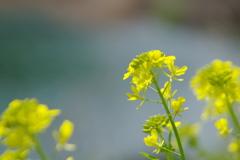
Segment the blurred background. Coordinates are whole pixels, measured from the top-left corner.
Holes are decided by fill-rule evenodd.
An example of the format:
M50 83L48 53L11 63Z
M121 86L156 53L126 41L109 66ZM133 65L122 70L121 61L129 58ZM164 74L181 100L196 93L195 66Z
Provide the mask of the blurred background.
M240 1L236 0L160 0L67 0L44 0L40 1L22 0L0 0L0 91L1 111L3 111L13 99L36 98L43 104L47 104L51 109L58 108L62 110L61 116L57 117L51 126L42 137L44 146L49 154L54 147L55 143L51 135L52 130L57 129L64 119L68 119L75 123L75 132L69 142L77 144L78 148L73 152L61 152L57 159L64 160L70 155L74 156L76 160L146 160L138 152L152 153L153 148L146 146L142 140L146 135L141 132L142 126L149 117L159 113L164 114L163 109L156 104L146 103L141 109L135 110L139 103L128 101L125 93L130 92L129 80L121 80L130 61L137 55L150 50L160 50L169 55L177 56L176 65L181 66L185 65L190 68L183 77L186 81L173 83L173 88L178 90L177 96L184 96L187 100L184 106L189 108L178 121L194 123L199 121L205 103L198 102L189 87L189 81L195 74L196 70L214 59L229 60L240 67ZM226 148L224 141L216 137L217 132L213 126L213 122L205 124L200 135L201 144L207 149L218 152ZM187 149L186 154L189 159L197 159L191 149ZM34 153L31 158L38 158Z

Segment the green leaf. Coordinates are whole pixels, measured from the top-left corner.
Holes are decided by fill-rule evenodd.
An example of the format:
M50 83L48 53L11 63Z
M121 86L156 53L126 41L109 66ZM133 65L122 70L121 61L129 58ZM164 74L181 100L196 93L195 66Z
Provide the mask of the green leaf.
M146 153L142 152L140 152L140 154L152 160L161 160L159 159L154 157Z

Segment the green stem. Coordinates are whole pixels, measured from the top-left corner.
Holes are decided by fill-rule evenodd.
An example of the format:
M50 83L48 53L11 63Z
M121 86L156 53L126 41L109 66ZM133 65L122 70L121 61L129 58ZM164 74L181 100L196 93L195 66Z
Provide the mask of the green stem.
M157 93L158 93L156 89L155 89L149 85L149 88L156 92Z
M153 83L155 86L158 92L159 96L162 101L164 107L168 116L169 120L171 124L176 138L178 145L181 157L182 160L186 160L183 147L182 146L182 145L179 134L178 133L178 132L173 119L171 115L170 115L171 113L162 94L159 87L155 77L153 77Z
M167 154L167 158L168 160L172 160L172 156L171 152L168 152Z
M41 159L42 160L49 160L46 155L44 151L41 146L39 139L34 135L33 136L33 141L34 139L36 149Z
M50 154L50 159L55 159L56 156L58 152L59 151L55 148L51 155Z
M168 141L169 147L171 147L171 140L172 132L171 131L169 132ZM172 157L171 152L168 152L168 160L172 160ZM179 156L180 156L180 155L179 154Z
M143 99L146 101L157 103L163 104L162 103L162 102L152 100L148 99Z
M239 134L240 132L240 127L237 116L236 115L234 111L233 106L230 102L226 93L225 93L228 106L228 111L229 109L230 116L232 119L233 123L235 126L238 132Z
M179 156L182 156L180 154L173 151L165 148L163 147L160 148L162 149L169 152Z

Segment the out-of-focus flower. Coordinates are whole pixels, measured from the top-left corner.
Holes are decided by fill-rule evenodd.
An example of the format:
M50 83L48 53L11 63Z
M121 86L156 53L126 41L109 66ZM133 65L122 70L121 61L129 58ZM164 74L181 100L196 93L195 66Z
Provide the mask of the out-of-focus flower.
M235 153L240 151L240 141L236 139L232 139L234 140L231 140L231 142L228 146L228 151L232 153Z
M200 69L196 75L191 81L191 85L197 95L198 99L214 98L221 97L223 93L228 95L229 98L234 101L239 101L240 99L240 81L239 77L240 75L240 71L239 67L234 66L230 61L224 62L223 62L219 60L214 60L212 63L204 68Z
M227 119L223 118L219 119L217 122L216 120L215 126L219 131L219 135L224 137L226 139L230 133L231 133L233 129L230 129L229 131L228 127L228 123Z
M74 158L73 157L69 157L65 160L74 160Z
M0 156L0 160L24 160L26 159L28 154L28 150L7 150Z
M57 150L61 150L63 148L70 151L75 150L76 146L73 144L68 144L67 142L72 135L72 134L74 130L74 125L71 121L67 120L65 120L62 124L59 129L59 131L53 131L53 136L57 143L57 147L56 145Z
M15 100L10 103L8 108L2 113L0 120L0 135L2 139L3 144L10 148L13 148L21 150L25 150L34 147L35 141L33 137L37 134L43 132L50 125L56 115L57 116L60 112L60 110L49 110L47 106L42 104L39 104L36 99L27 99L23 100ZM6 152L4 156L14 155L20 153L19 152L8 151L10 152Z

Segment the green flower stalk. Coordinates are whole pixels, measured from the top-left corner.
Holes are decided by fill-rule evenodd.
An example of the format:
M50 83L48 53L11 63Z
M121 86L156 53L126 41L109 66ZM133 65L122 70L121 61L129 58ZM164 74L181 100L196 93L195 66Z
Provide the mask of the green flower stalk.
M191 86L193 89L196 95L199 100L203 100L207 102L205 109L201 117L205 120L209 118L227 117L232 120L233 128L229 130L228 124L228 120L225 118L221 118L215 122L215 127L219 132L219 136L223 137L225 140L229 137L231 137L231 142L228 147L229 152L232 153L232 159L240 159L240 146L239 148L240 140L240 125L238 117L239 113L234 107L238 107L235 104L240 101L240 68L234 65L229 61L224 62L219 60L214 60L211 64L207 65L199 70L196 75L192 78L191 82Z
M123 78L124 80L132 76L132 81L129 83L132 83L131 89L133 93L129 93L125 94L130 98L128 100L132 101L137 100L141 100L141 104L136 108L139 109L143 104L146 101L157 103L162 105L165 109L166 113L165 117L168 117L163 120L160 115L155 118L154 121L150 119L152 122L147 123L144 127L144 133L151 133L152 136L149 136L143 140L149 146L157 146L157 150L155 150L156 153L163 152L167 154L168 159L171 159L171 153L181 156L182 160L185 160L184 152L178 132L174 120L177 115L181 116L179 113L188 109L186 108L182 109L183 104L187 100L183 97L179 97L178 99L173 99L173 98L177 91L171 92L172 84L172 80L180 81L184 80L177 77L184 74L187 69L186 65L182 67L175 66L174 60L177 58L174 56L167 56L162 52L158 50L153 50L148 52L140 54L134 59L130 63L127 70L128 71ZM172 130L175 135L179 148L180 154L173 151L171 147L171 136ZM160 101L158 101L147 99L147 94L146 93L149 88L159 95ZM170 126L171 130L169 133L169 145L164 139L164 137L161 132L167 125ZM162 75L166 75L169 79L164 85L161 89L158 82ZM158 134L161 139L156 138ZM146 157L151 157L150 155Z

